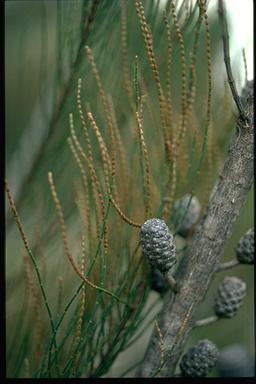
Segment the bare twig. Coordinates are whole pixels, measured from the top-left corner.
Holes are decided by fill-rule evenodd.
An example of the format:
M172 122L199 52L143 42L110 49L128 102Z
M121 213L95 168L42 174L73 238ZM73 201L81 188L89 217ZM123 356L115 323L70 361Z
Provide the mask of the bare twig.
M245 82L249 81L248 80L248 72L247 63L245 50L243 47L242 52L244 66L245 76Z
M194 327L196 328L205 326L213 323L219 320L221 318L217 317L219 316L214 315L210 316L210 317L198 320L194 323Z
M167 272L164 276L171 290L176 293L179 291L179 287L176 281L170 272L169 273Z
M229 42L229 37L228 28L225 9L223 0L219 0L218 3L218 8L220 24L222 29L223 48L224 52L224 61L226 66L226 70L230 87L232 94L240 115L245 122L248 120L243 107L239 96L236 87L231 67L230 55Z
M239 261L235 259L230 261L217 265L219 266L216 266L215 272L223 271L234 267L240 265L241 265Z

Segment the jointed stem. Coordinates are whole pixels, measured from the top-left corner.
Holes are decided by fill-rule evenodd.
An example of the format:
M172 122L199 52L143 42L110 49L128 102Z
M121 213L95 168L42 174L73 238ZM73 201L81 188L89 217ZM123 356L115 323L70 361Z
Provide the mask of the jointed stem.
M48 315L52 331L53 339L53 344L55 348L55 354L56 368L58 376L59 376L59 370L57 358L58 350L58 348L56 340L56 329L54 324L52 315L51 311L42 281L39 269L35 258L30 248L20 219L13 199L10 190L8 186L7 180L5 180L5 187L7 194L8 200L19 230L21 235L22 240L27 251L31 259L34 266L39 284L44 301L45 305Z

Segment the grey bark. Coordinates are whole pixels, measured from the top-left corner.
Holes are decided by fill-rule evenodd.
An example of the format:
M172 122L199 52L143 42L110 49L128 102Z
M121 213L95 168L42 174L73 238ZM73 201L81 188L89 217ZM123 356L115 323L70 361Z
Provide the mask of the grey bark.
M218 316L214 315L210 316L210 317L198 320L194 323L194 327L203 327L210 324L214 323L219 320L221 319Z
M217 272L222 271L235 267L239 265L241 265L241 263L237 260L236 259L223 263L221 263L221 264L217 266L215 271Z
M199 305L204 299L224 249L225 244L231 235L232 227L244 203L253 181L253 96L251 92L245 108L246 114L249 118L249 123L244 122L239 116L236 125L236 132L230 144L226 160L222 171L217 180L213 189L203 217L188 249L177 270L175 278L181 288L177 294L170 293L165 296L163 308L158 318L159 327L164 337L164 363L161 367L160 359L161 355L159 347L159 334L154 330L142 364L137 374L138 377L150 377L156 375L163 377L174 377L175 369L194 324L194 316Z

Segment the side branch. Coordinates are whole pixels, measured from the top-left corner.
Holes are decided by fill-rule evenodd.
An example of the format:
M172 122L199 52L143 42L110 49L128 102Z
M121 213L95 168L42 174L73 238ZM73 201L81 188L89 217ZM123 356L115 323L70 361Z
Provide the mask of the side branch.
M161 368L161 360L158 351L159 336L156 331L153 332L144 360L138 373L138 377L151 377L160 371L160 377L174 377L175 369L186 342L194 325L194 314L205 296L224 249L225 244L231 235L233 225L238 216L253 182L253 97L248 97L245 110L250 124L245 124L240 116L237 121L236 132L230 144L226 160L222 171L213 189L204 215L189 247L177 270L175 278L181 289L175 296L171 293L166 295L162 310L157 320L164 337L165 362Z
M223 47L224 53L224 60L229 83L232 94L240 115L245 122L247 121L246 115L239 96L237 91L234 79L232 72L230 59L229 40L228 26L227 24L226 13L223 0L219 0L218 4L218 8L220 23L222 30Z

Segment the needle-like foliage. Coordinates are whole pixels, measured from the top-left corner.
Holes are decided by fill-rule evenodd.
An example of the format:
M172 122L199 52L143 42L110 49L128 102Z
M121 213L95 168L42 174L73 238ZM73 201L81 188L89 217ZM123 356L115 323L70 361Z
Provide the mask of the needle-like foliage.
M225 69L217 55L221 45L217 20L208 13L206 1L185 1L178 7L175 1L168 0L164 6L160 1L56 0L48 2L42 0L33 3L29 12L39 23L26 28L27 5L21 3L14 5L21 14L20 57L16 67L10 67L7 72L19 85L17 89L26 90L25 99L14 100L16 120L7 109L7 181L5 185L9 206L7 212L7 316L12 318L7 324L7 377L45 378L100 377L109 374L119 354L130 348L155 321L161 364L165 362L164 336L160 324L155 320L156 308L161 307L161 295L151 306L151 267L141 249L140 229L146 220L156 218L163 220L173 233L177 258L181 259L187 246L178 235L182 219L175 216L175 202L185 195L197 196L202 205L207 201L213 183L223 159L223 150L229 138L232 119L230 96L224 87ZM223 89L219 88L214 78L214 63L222 64ZM28 74L24 59L33 49L34 73ZM189 201L182 213L185 218L190 206ZM7 44L7 63L11 59ZM124 377L134 365L123 372ZM162 365L155 374L161 374ZM20 237L26 253L21 248ZM13 111L11 103L6 107Z

